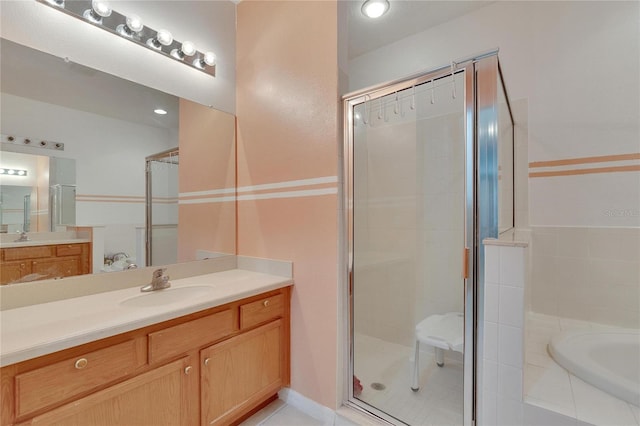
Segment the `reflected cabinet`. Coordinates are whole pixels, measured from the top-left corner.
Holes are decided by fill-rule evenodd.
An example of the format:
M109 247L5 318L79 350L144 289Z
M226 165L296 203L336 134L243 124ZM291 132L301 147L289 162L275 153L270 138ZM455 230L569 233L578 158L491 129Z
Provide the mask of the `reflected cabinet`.
M0 249L0 284L5 284L17 282L25 282L46 279L52 279L92 273L91 260L91 243L75 243L73 244L63 244L8 248Z

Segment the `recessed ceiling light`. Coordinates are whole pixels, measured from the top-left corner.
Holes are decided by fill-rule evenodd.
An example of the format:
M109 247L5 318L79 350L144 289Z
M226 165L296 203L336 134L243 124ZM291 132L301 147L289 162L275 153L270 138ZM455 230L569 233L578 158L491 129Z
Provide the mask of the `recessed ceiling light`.
M154 112L155 113L159 115L166 115L167 113L167 111L163 109L157 108L159 109L155 109Z
M385 14L389 9L390 5L388 0L366 0L363 4L361 10L365 16L373 19L378 18Z

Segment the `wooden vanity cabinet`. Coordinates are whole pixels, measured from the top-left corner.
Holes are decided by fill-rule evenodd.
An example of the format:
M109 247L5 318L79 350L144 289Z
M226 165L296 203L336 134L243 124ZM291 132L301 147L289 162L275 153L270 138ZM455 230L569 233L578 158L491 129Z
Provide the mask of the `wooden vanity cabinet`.
M75 425L79 426L88 425L121 426L141 425L174 426L186 426L190 424L189 413L189 399L194 397L189 391L191 382L197 381L197 375L188 373L193 363L191 357L185 357L146 372L130 379L35 417L18 425Z
M31 274L38 274L38 279L48 279L88 274L92 272L91 261L91 248L90 243L75 243L40 246L31 246L0 249L0 285L18 281Z
M1 394L2 398L1 425L102 425L106 426L153 425L227 425L236 424L271 400L282 387L289 385L289 306L290 286L281 289L55 353L2 368Z
M289 333L285 320L278 318L288 318L285 294L272 294L240 305L240 328L250 330L200 351L201 385L201 401L202 425L227 425L240 418L242 414L249 411L278 391L284 384L288 383L288 342L285 338Z

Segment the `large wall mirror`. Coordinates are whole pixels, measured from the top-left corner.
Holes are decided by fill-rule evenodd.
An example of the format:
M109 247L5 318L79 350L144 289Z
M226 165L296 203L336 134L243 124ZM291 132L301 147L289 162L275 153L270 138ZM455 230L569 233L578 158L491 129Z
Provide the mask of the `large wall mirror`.
M215 193L229 195L235 188L235 119L233 115L152 89L1 38L0 120L2 137L0 167L28 170L26 177L2 176L0 182L2 202L1 231L8 233L25 230L32 234L64 230L71 226L95 229L94 251L103 252L107 261L97 268L94 263L93 273L120 270L109 262L115 254L124 253L131 261L141 266L173 263L235 252L235 204L226 197L216 197ZM151 203L153 213L152 226L156 256L149 264L145 258L146 203ZM63 149L38 146L41 140L65 144ZM147 178L151 178L153 191L147 196ZM179 154L159 155L179 148ZM24 144L25 137L33 142Z

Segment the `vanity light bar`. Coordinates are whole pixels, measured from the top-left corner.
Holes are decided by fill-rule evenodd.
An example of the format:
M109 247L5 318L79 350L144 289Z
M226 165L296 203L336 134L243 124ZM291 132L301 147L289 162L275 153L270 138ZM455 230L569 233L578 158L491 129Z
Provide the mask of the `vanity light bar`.
M79 19L85 22L103 29L123 38L210 75L215 77L216 63L216 56L212 51L204 52L197 50L193 43L188 41L180 42L174 39L169 31L162 29L156 30L144 25L139 17L134 15L126 16L113 10L105 0L35 0L40 3Z
M26 170L16 169L4 168L0 168L0 175L7 175L25 177L27 176L27 172Z
M6 135L2 134L0 137L0 141L3 143L7 143L17 145L30 146L36 148L40 148L51 149L60 151L64 151L65 144L63 143L53 141L41 140L32 139L27 137L21 137L10 135Z

